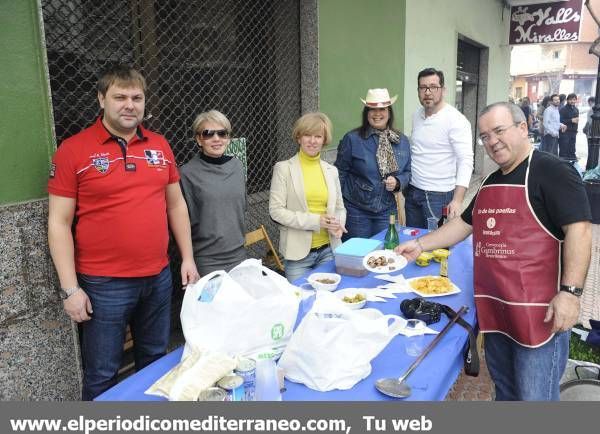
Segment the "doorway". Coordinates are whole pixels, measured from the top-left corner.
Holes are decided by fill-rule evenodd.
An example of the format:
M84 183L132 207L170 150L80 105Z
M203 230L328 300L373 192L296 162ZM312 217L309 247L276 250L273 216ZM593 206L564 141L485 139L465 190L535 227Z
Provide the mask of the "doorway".
M472 137L475 138L477 133L477 115L482 108L486 105L488 60L489 50L482 45L462 35L458 35L457 50L456 94L455 102L456 108L470 121L472 132ZM483 169L483 162L485 151L477 149L476 142L473 138L472 146L474 151L475 165L474 169L476 173L481 173Z

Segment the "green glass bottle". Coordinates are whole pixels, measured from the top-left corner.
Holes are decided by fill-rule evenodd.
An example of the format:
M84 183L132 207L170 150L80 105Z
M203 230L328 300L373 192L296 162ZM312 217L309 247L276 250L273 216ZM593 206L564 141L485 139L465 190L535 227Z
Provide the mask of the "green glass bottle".
M384 241L384 248L387 250L392 250L399 245L399 239L395 224L395 215L390 213L389 222L389 226L386 233Z

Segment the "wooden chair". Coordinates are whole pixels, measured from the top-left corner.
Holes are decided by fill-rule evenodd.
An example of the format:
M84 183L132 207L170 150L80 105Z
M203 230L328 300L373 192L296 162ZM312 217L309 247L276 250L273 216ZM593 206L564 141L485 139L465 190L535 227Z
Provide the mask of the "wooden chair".
M284 266L280 259L278 254L263 224L259 228L246 234L245 237L245 248L260 241L265 240L268 246L270 254L269 257L272 255L272 259L278 269L282 272L284 271Z
M117 374L121 376L128 375L134 372L134 361L127 361L131 359L126 356L132 352L133 344L133 339L130 326L128 324L126 328L126 333L124 345L123 349L124 355L124 360Z

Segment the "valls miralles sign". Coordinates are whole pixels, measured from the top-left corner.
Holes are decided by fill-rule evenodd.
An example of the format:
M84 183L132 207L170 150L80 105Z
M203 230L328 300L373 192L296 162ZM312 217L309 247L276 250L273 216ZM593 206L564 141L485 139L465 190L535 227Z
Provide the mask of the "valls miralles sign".
M578 42L580 33L581 15L583 0L568 0L555 3L547 3L524 6L511 7L510 24L509 44L513 45L539 43L568 42Z

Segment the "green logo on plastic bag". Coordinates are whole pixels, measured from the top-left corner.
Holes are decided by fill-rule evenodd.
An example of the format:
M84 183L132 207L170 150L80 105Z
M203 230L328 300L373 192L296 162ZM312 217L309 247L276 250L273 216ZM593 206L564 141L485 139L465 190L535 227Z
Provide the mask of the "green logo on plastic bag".
M271 336L274 341L281 340L284 336L285 328L283 324L279 323L278 323L274 325L273 326L271 330Z

